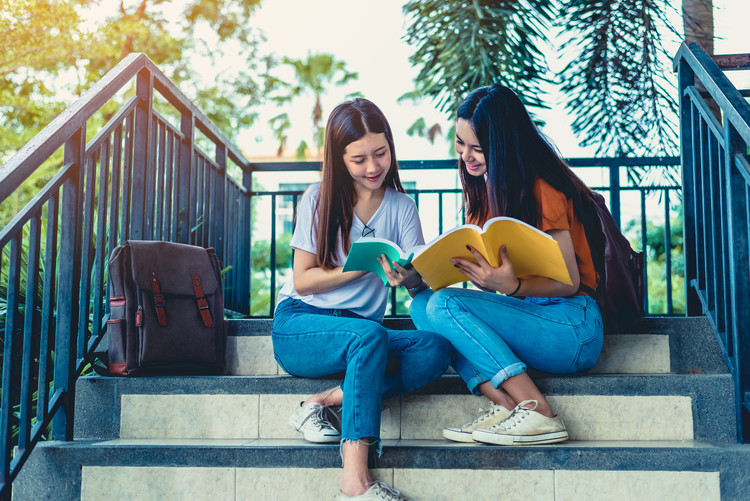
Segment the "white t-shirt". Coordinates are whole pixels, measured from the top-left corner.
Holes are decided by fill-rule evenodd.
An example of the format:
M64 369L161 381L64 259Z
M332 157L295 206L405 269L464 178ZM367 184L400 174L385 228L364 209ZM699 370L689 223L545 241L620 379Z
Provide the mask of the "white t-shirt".
M383 285L382 280L376 274L370 273L331 291L301 296L294 288L293 279L286 283L281 290L278 297L278 303L287 298L296 298L316 307L328 309L348 309L366 318L381 322L386 308L390 288ZM373 228L375 233L368 236L391 240L408 252L414 247L425 243L415 202L407 195L391 188L387 188L380 206L367 224L368 228ZM317 245L316 236L312 230L315 208L320 187L318 182L308 188L300 199L294 233L290 244L292 248L316 254ZM350 237L352 243L362 238L364 225L355 214L353 220ZM339 240L335 262L339 265L343 265L346 255Z

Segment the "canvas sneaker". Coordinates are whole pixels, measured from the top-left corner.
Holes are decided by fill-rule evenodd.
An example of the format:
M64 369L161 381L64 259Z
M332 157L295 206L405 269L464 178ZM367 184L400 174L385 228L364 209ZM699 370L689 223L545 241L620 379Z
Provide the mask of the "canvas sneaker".
M472 422L460 427L449 427L443 429L443 436L447 439L459 442L474 442L472 432L477 429L489 428L509 417L511 413L511 411L502 406L493 403L491 407L486 411L482 411L480 415Z
M539 403L535 400L528 400L518 404L507 419L487 429L475 429L471 436L475 441L499 445L528 445L561 442L568 439L568 434L562 419L558 416L551 418L545 416L535 411Z
M315 443L326 443L339 442L341 438L340 430L340 418L337 412L328 406L325 406L318 403L310 403L305 405L300 404L289 419L289 424L296 430L302 433L306 440ZM338 418L339 429L336 428L335 423Z
M382 481L377 480L367 485L371 486L364 494L356 496L350 496L340 492L334 497L334 501L345 501L349 500L366 501L379 501L383 500L400 501L408 501L406 498L402 497L399 491L392 488Z

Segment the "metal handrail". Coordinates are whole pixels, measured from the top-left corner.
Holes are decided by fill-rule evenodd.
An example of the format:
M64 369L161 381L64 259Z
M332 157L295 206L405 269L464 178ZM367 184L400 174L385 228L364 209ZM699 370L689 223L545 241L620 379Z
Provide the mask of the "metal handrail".
M72 440L75 382L102 338L108 317L107 290L107 259L115 246L128 239L161 239L214 247L228 269L225 282L233 287L224 304L239 311L246 310L249 285L250 225L231 215L239 207L240 213L249 213L249 187L230 178L226 167L232 161L250 179L250 164L240 151L144 54L130 54L0 168L0 201L4 201L37 169L62 148L64 157L58 172L0 232L0 268L8 273L0 282L7 287L0 411L0 498L9 499L13 480L49 425L49 439ZM127 86L135 86L135 96L127 100L90 141L86 142L87 121ZM176 127L152 108L156 91L179 112L180 122ZM216 146L209 156L193 142L197 130ZM38 396L35 416L32 393ZM17 421L18 439L11 435Z
M748 241L750 170L747 151L750 144L750 106L711 57L697 43L683 44L674 58L674 66L679 76L682 182L684 190L684 230L688 313L692 315L706 314L719 342L735 382L738 435L739 441L750 442L750 332L746 329L750 318L750 273ZM711 98L720 111L720 119L707 103L704 96Z

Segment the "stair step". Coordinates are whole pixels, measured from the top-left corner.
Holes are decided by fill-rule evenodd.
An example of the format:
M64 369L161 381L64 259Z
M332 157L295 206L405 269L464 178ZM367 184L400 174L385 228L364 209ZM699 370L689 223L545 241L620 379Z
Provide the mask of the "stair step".
M750 490L750 448L744 445L684 442L578 442L526 447L503 447L424 440L384 440L383 456L373 459L374 474L417 500L470 499L512 499L569 500L634 499L666 499L695 500L743 499ZM133 500L182 499L244 500L249 499L330 499L338 488L341 472L338 444L326 445L310 444L301 440L126 440L42 442L13 485L15 501L47 499L101 499L114 496Z
M287 424L288 417L295 406L308 395L341 383L336 379L306 379L287 376L248 377L226 376L163 377L153 378L106 378L95 376L79 379L76 394L75 438L293 438L298 435ZM727 374L705 375L590 375L583 376L534 376L538 386L565 420L572 438L578 440L679 440L734 441L736 436L734 409L725 403L733 401L734 389L731 377ZM382 438L440 439L442 427L454 426L471 421L486 402L485 398L469 395L463 382L456 375L447 375L412 394L385 401L382 420Z
M685 372L724 373L727 369L716 341L705 318L685 317L648 317L626 332L606 335L600 359L591 372L625 374ZM226 372L230 375L275 375L286 374L275 361L270 333L272 324L272 319L230 320L226 360ZM386 319L385 326L397 329L413 328L410 318L399 319Z

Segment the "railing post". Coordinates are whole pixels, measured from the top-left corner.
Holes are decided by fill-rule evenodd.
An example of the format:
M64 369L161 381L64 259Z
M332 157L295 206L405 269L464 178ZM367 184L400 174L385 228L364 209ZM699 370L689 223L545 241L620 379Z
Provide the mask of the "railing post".
M621 200L620 169L620 165L609 165L610 204L611 214L618 228L621 228Z
M747 328L750 323L750 253L747 248L750 241L748 233L748 205L747 182L743 176L734 166L734 155L745 149L746 145L729 121L724 121L724 161L727 195L727 228L728 232L729 270L731 320L727 326L727 335L731 337L734 348L733 361L735 372L735 392L737 400L737 414L738 436L745 443L750 442L750 413L745 403L750 396L750 334Z
M694 130L694 121L692 111L692 104L685 90L694 84L695 74L686 61L680 60L678 68L678 90L680 114L680 137L681 175L683 191L683 245L685 264L685 282L686 316L699 316L703 314L701 304L696 292L691 285L691 281L697 278L696 247L695 215L696 207L696 198L694 177L695 173Z
M178 185L177 191L178 197L176 205L174 209L177 215L176 230L176 241L182 243L189 243L190 233L190 204L189 206L191 180L190 173L193 160L194 140L194 117L191 112L182 112L181 119L181 126L182 140L179 147L179 160L177 181Z
M247 170L243 170L243 186L247 191L248 195L244 197L241 193L240 206L241 216L238 218L240 231L240 251L237 257L237 267L238 273L237 278L238 294L237 296L242 313L250 314L251 308L250 302L251 290L251 278L252 274L251 265L252 231L252 219L250 216L252 212L252 191L253 187L252 176L252 166L247 166Z
M59 263L68 263L59 267L56 313L57 312L55 336L54 383L53 393L62 392L62 403L53 418L50 439L55 440L72 440L75 384L77 319L79 307L78 299L80 275L80 267L72 264L81 262L81 247L79 234L81 215L80 211L81 181L86 141L85 126L83 126L65 142L64 164L73 163L74 167L70 170L71 176L64 182L62 198L60 205L61 218L59 246Z
M130 239L146 239L146 217L152 218L154 215L146 216L146 175L148 171L147 166L151 154L150 147L151 127L152 123L151 116L153 93L153 76L149 70L144 68L136 75L136 94L138 98L135 115L133 165L131 200Z

